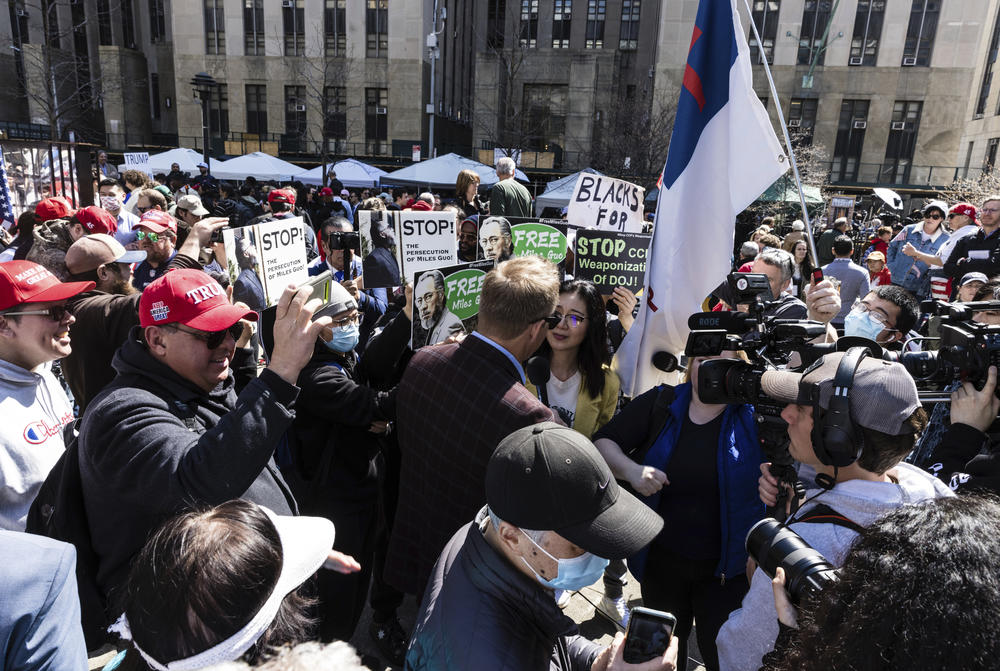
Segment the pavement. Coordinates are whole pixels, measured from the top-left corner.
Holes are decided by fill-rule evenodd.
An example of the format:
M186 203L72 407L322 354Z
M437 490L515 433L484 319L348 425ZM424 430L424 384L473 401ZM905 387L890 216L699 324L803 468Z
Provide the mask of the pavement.
M595 611L595 606L600 604L603 594L603 584L601 579L593 585L573 594L564 612L578 623L582 635L604 645L610 645L618 628L610 619ZM387 661L381 658L368 633L371 621L371 610L367 605L354 635L350 642L356 649L366 665L374 671L388 671L401 668L391 666ZM398 613L399 620L405 631L412 631L418 605L413 596L407 596ZM689 671L705 671L693 630L688 642ZM641 606L642 602L637 581L628 573L624 593L630 607Z

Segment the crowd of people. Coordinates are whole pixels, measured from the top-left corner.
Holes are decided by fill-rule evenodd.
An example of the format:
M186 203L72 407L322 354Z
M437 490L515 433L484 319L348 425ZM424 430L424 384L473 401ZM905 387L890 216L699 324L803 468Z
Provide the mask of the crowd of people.
M991 623L1000 614L998 505L980 494L1000 492L994 423L1000 408L993 366L980 381L954 380L950 402L924 407L911 373L881 352L933 349L936 319L922 312L920 300L1000 300L1000 195L977 204L928 201L912 224L837 219L812 242L805 223L763 220L734 248L733 269L767 277L764 316L825 324L818 341L869 345L825 355L812 367L764 372L761 388L779 404L804 498L790 497L786 524L842 571L840 581L813 601L790 604L781 572L768 576L748 555L744 538L785 489L769 468L754 404L721 402L699 380L706 360L739 366L746 352L690 357L679 379L627 399L611 362L643 301L623 287L608 295L538 256L510 256L501 218L480 227L481 217L529 217L531 195L513 179L513 161L500 159L488 198L474 172L459 173L454 194L346 189L332 172L324 186L219 182L201 165L199 175L99 171L98 204L76 208L67 198L49 197L20 215L0 254L0 537L2 669L86 669L89 651L116 650L106 669L363 668L349 646L367 605L372 614L368 634L383 660L406 669L641 670L694 668L687 649L693 635L707 669L992 669L1000 648ZM372 271L351 250L359 210L457 209L456 248L475 259L477 242L496 264L483 278L475 332L441 332L441 345L411 343L411 323L434 313L435 274L411 287L365 288ZM219 230L301 216L310 274L332 273L329 298L313 298L309 287L288 286L271 309L249 281L232 287ZM625 663L622 632L607 646L586 639L563 609L572 594L597 584L600 616L624 632L633 613L624 586L635 579L644 606L676 616L671 644L643 663ZM721 278L706 306L719 311L744 309ZM420 604L413 628L404 628L398 612L408 594ZM1000 326L1000 304L976 309L976 322ZM239 272L252 272L251 249L236 247Z

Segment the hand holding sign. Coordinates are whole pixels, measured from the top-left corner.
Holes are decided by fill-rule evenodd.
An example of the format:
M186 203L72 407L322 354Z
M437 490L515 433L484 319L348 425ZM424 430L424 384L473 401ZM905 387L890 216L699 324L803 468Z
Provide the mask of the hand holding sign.
M312 357L318 336L323 329L331 323L331 317L322 317L311 322L314 311L322 304L319 299L308 300L313 290L309 286L298 288L294 285L288 285L282 294L278 302L273 330L274 346L270 363L268 368L290 384L296 384L299 373Z

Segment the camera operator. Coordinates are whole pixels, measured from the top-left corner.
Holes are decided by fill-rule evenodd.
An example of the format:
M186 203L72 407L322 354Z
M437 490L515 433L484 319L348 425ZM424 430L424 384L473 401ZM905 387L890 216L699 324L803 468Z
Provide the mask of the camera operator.
M835 378L845 353L828 354L803 373L773 370L762 373L760 388L769 398L788 403L780 415L788 423L789 453L794 459L815 472L820 489L812 488L805 503L789 522L789 527L838 567L859 530L898 506L927 499L954 495L943 483L901 459L912 449L927 420L919 400L915 384L903 365L866 357L858 363L849 386L838 386L838 400L846 395L847 412L831 410ZM760 569L755 570L741 608L732 613L717 637L720 665L723 670L750 670L759 668L762 656L772 648L778 631L770 581ZM843 438L846 432L850 439L849 447L858 449L856 460L840 468L824 464L835 462L828 448L833 437ZM759 491L765 504L776 505L778 482L763 465ZM815 435L824 439L818 448L814 443L814 422L820 422Z
M782 626L775 650L764 657L763 668L769 671L817 671L829 669L903 669L983 671L995 668L1000 651L1000 641L995 624L1000 607L1000 594L994 585L1000 568L1000 503L971 496L928 501L898 508L867 527L852 546L839 572L839 580L825 587L816 600L801 607L801 617L789 601L781 569L773 582L774 599Z

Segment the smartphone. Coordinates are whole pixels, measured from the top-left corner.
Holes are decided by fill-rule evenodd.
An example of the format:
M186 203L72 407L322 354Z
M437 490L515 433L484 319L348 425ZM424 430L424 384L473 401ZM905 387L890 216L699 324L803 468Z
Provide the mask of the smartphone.
M210 238L210 243L221 243L224 241L223 236L223 231L230 228L228 225L217 228L213 231Z
M665 612L642 607L632 608L623 650L623 658L626 663L633 664L640 664L663 655L670 645L670 640L676 624L676 619L672 614Z

